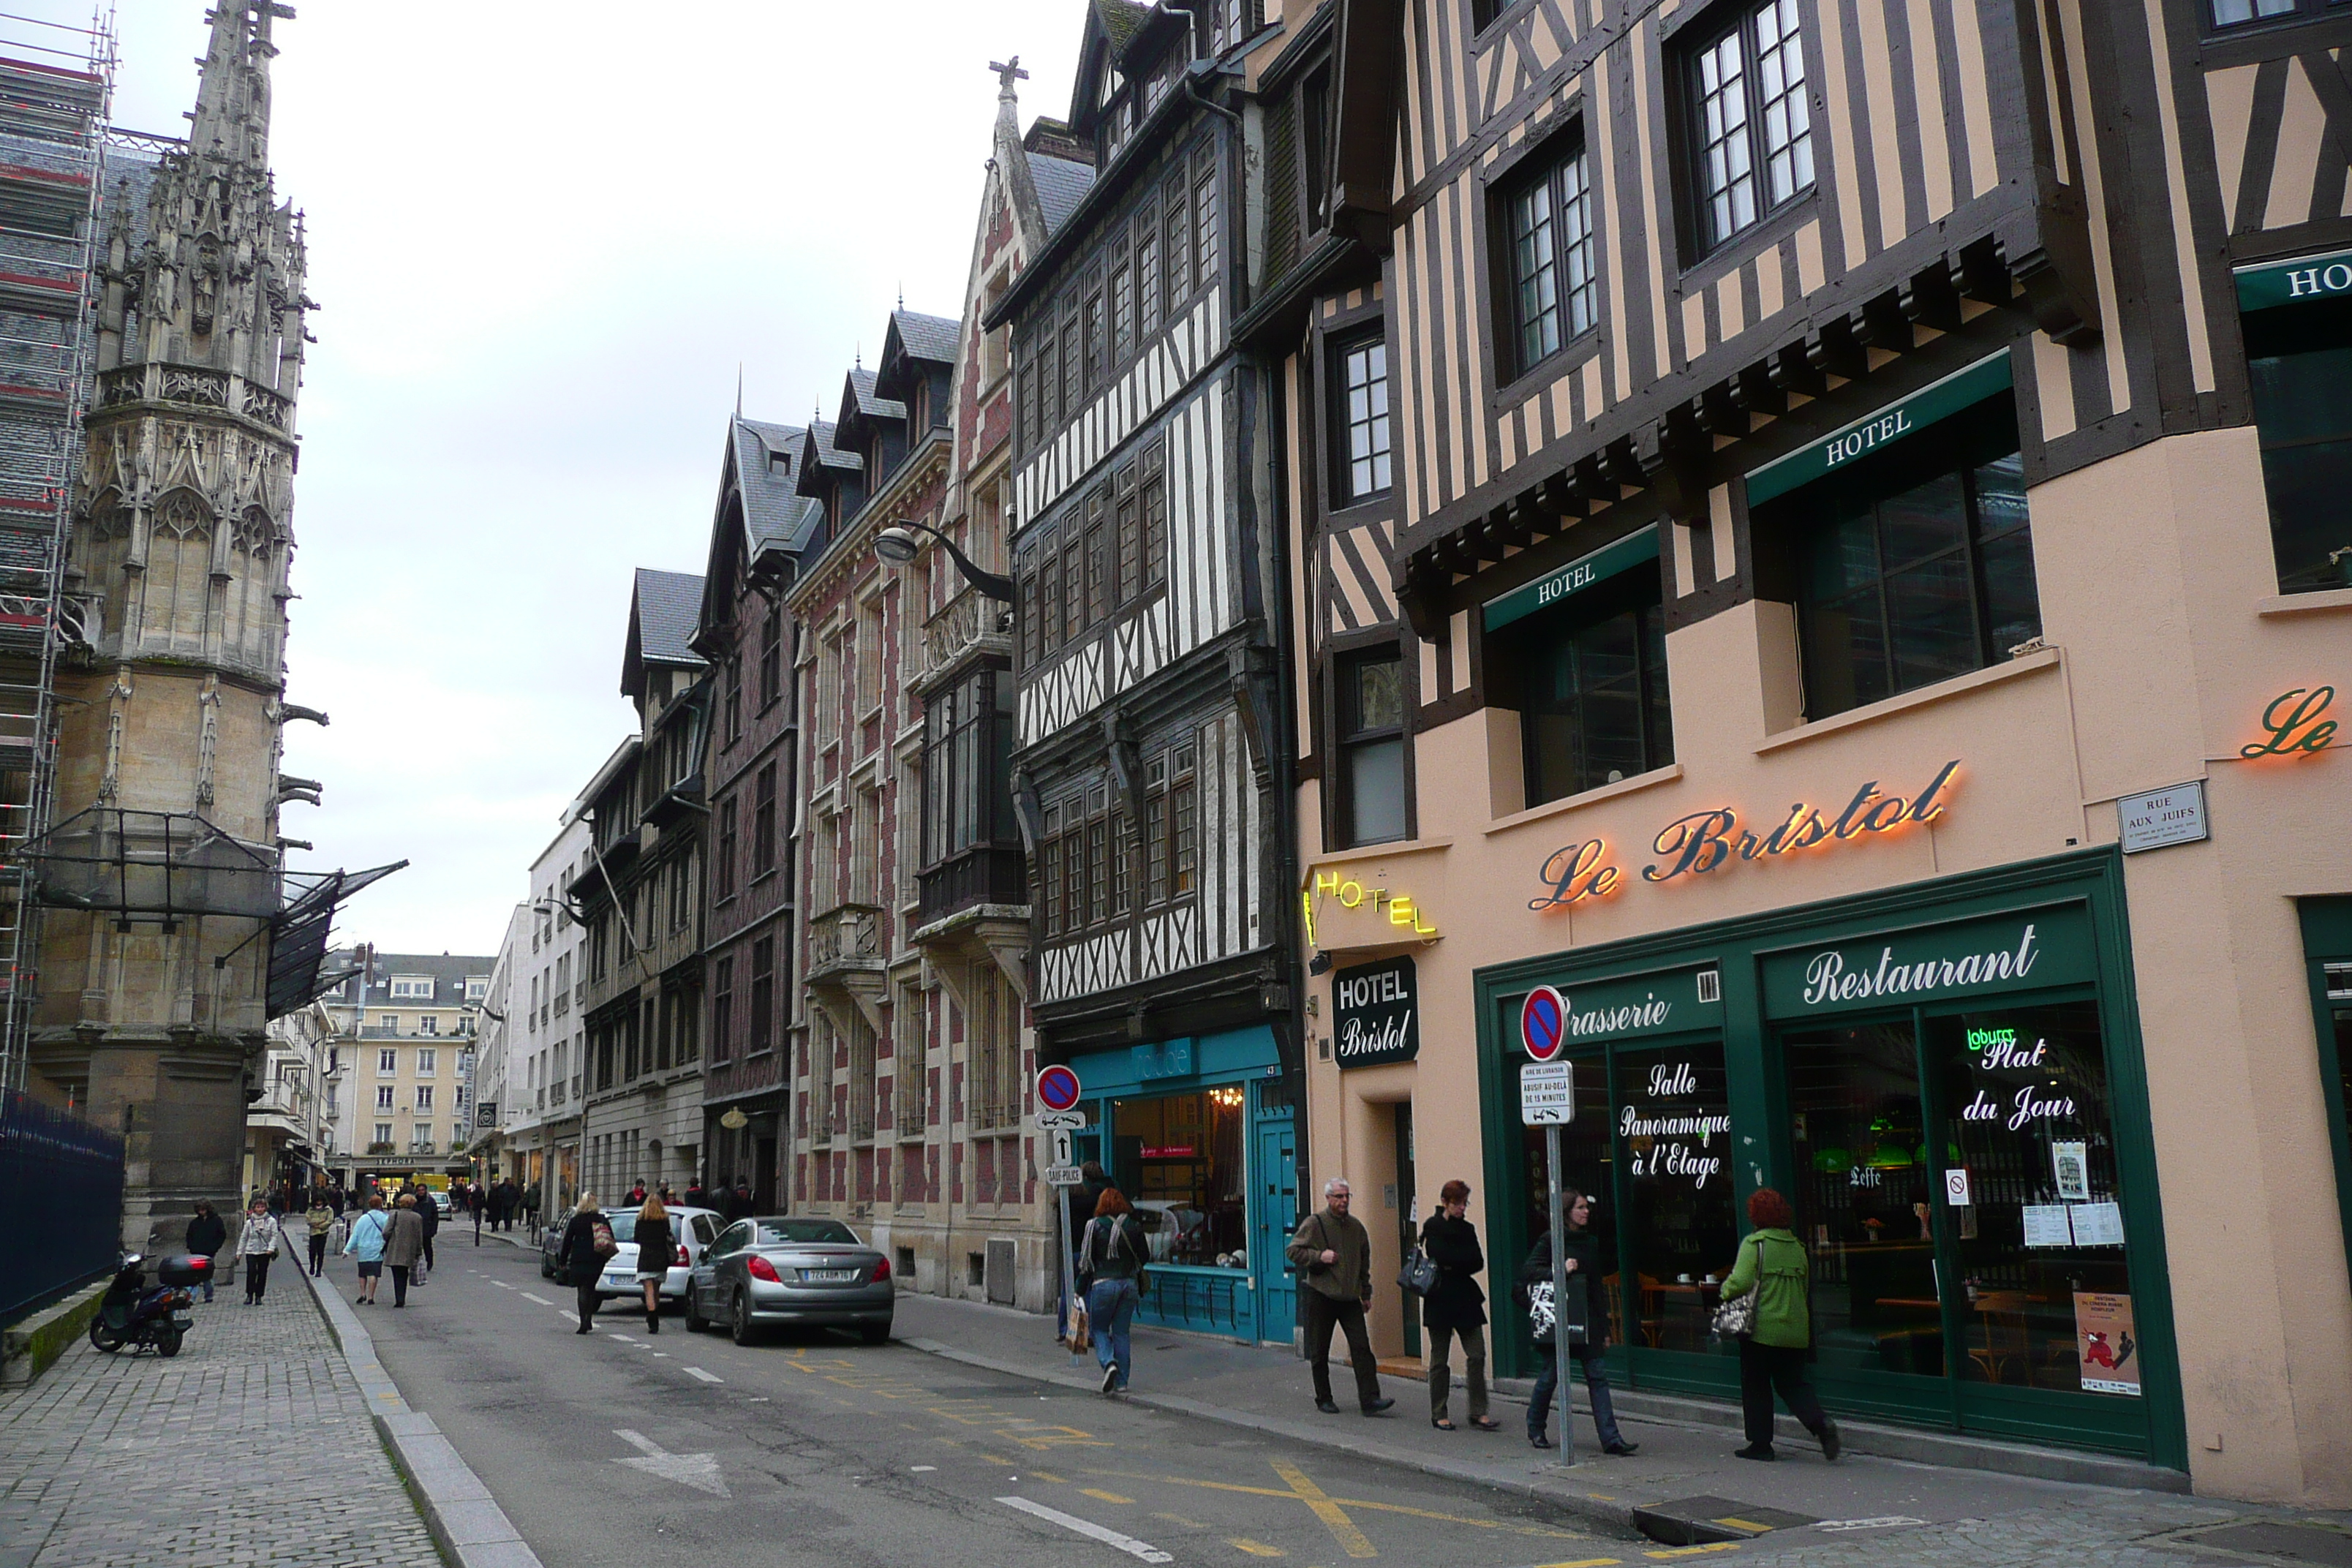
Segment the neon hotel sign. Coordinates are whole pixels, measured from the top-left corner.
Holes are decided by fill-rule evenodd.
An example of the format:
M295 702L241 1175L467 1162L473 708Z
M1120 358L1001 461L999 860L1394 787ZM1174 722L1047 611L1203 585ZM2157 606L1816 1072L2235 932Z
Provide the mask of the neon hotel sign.
M1643 881L1661 885L1710 875L1738 861L1756 861L1830 847L1934 821L1940 816L1961 763L1948 761L1916 795L1906 796L1884 792L1875 779L1864 784L1835 816L1801 801L1792 805L1785 819L1762 833L1746 825L1734 808L1719 807L1694 813L1665 824L1654 837L1652 849L1661 858L1640 870ZM1530 910L1549 910L1610 896L1623 883L1622 873L1610 861L1607 841L1597 837L1560 847L1546 859L1539 877L1549 891L1528 901Z

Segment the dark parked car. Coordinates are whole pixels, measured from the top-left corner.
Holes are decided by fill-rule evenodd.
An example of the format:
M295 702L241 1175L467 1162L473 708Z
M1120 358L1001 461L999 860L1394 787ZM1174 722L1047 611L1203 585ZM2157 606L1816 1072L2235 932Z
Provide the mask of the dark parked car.
M696 1331L720 1321L728 1325L737 1344L749 1344L766 1326L790 1324L856 1328L867 1343L881 1344L890 1338L896 1289L888 1260L881 1252L862 1243L848 1226L831 1219L774 1216L746 1219L729 1225L701 1256L689 1274L685 1310L687 1328Z

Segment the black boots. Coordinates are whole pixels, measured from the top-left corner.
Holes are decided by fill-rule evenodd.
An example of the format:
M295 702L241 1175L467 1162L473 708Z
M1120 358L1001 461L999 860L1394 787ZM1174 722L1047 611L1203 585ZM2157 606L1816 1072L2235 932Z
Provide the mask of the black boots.
M659 1318L657 1310L646 1313L646 1332L650 1335L656 1335L659 1331Z

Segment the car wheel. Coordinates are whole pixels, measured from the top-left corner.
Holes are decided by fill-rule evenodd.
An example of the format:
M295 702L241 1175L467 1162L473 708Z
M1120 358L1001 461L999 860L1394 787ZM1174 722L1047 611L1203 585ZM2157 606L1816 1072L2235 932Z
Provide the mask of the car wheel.
M159 1355L165 1358L176 1356L182 1347L183 1331L175 1328L159 1331L154 1342Z
M748 1294L739 1289L733 1296L730 1305L730 1335L733 1343L739 1346L749 1346L755 1342L758 1333L751 1320Z
M708 1320L701 1315L698 1294L690 1283L685 1296L683 1324L688 1331L700 1334L709 1327Z
M859 1333L863 1342L868 1345L881 1345L888 1342L892 1332L892 1322L887 1321L878 1324L871 1323L859 1325Z

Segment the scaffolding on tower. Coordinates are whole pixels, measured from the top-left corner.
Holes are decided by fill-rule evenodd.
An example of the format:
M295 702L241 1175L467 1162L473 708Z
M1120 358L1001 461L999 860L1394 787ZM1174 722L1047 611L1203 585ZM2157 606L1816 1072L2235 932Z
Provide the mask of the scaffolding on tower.
M115 26L110 4L85 27L0 16L0 1091L23 1087L32 1014L38 997L38 868L14 856L49 827L56 769L56 671L71 628L64 625L60 591L94 352L91 288L116 58Z

